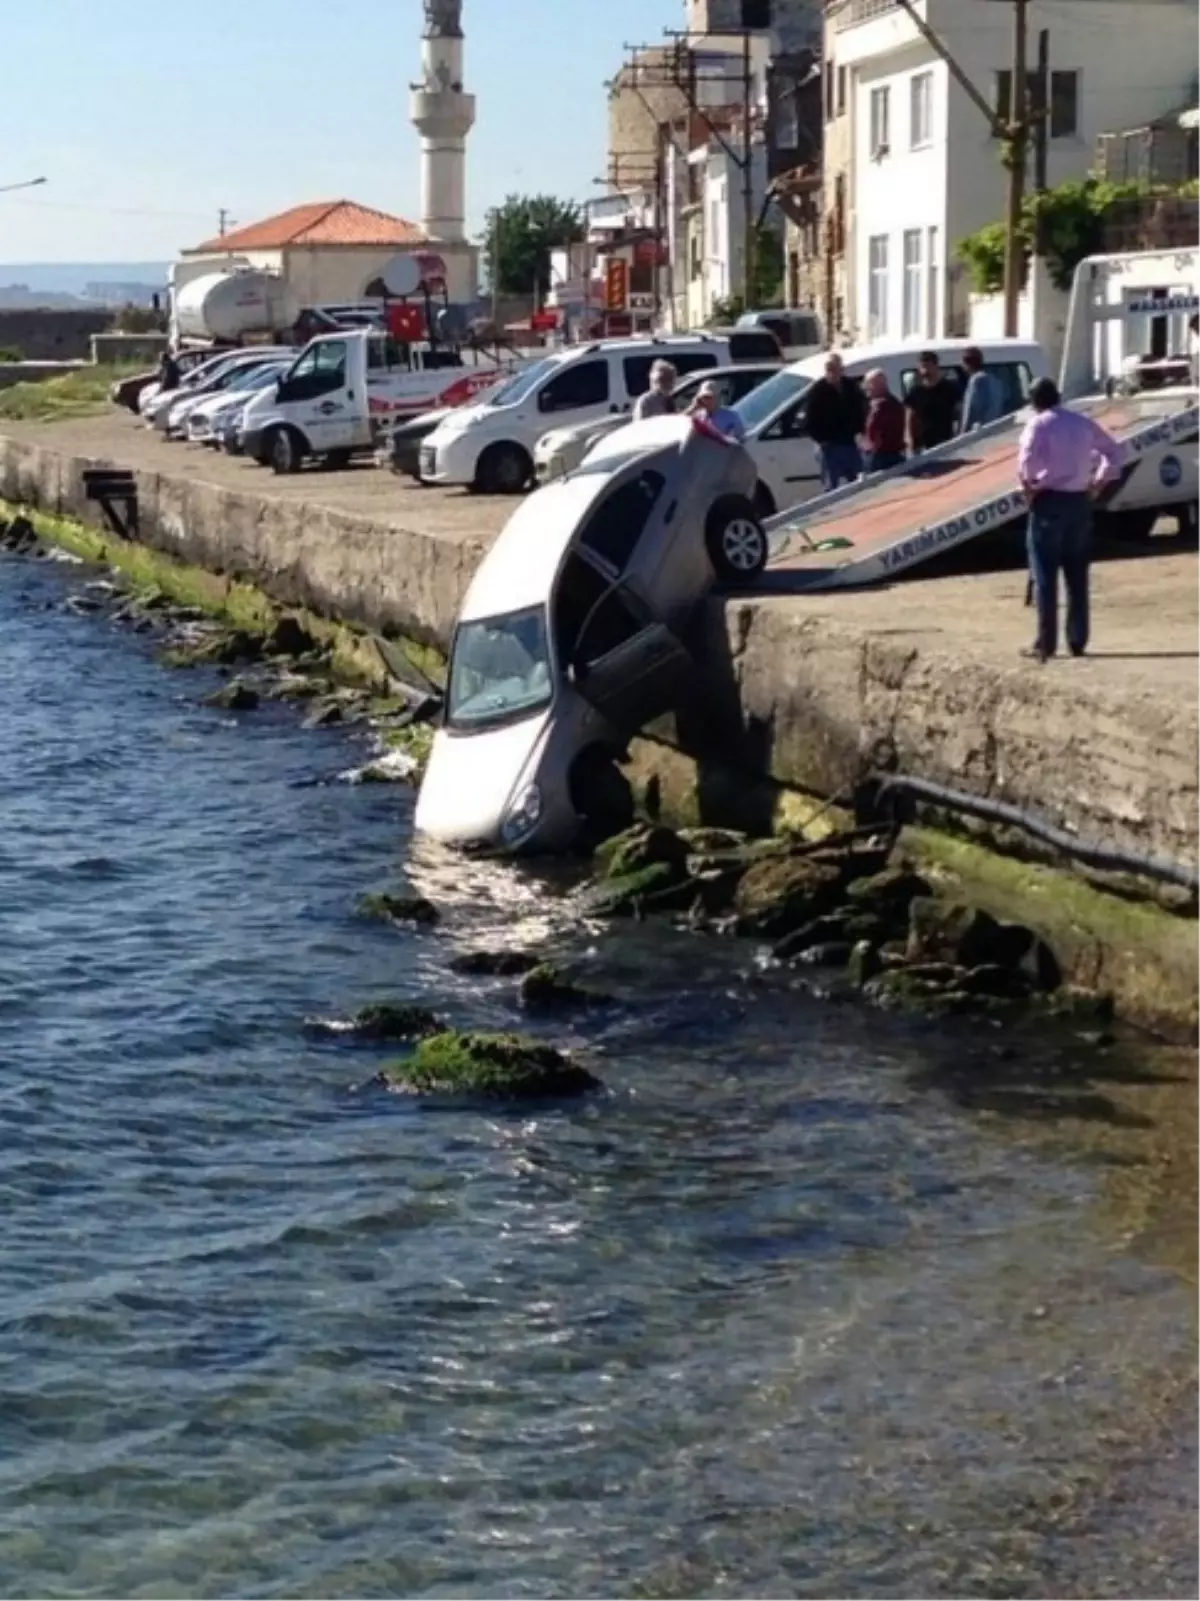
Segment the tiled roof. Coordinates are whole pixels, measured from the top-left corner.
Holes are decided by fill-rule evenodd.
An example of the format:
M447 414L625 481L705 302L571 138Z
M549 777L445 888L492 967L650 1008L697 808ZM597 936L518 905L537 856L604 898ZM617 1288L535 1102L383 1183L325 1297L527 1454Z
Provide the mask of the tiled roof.
M289 246L404 246L424 242L424 235L417 225L401 218L345 200L335 200L300 205L264 220L207 240L189 250L188 254L263 249L277 249Z

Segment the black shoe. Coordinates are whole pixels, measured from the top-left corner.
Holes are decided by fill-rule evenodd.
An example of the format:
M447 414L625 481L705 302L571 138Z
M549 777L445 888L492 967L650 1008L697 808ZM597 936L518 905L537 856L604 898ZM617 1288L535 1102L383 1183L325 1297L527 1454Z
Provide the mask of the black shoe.
M1076 658L1080 658L1084 656L1086 652L1086 646L1081 646L1072 645L1069 647L1071 656Z
M1041 645L1034 644L1034 645L1022 648L1019 654L1024 658L1035 660L1043 664L1049 659L1048 653L1042 649Z

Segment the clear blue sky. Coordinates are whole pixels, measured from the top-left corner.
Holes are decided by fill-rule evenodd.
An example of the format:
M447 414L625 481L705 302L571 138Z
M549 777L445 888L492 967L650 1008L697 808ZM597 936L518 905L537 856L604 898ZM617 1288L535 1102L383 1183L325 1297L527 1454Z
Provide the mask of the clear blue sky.
M387 0L371 6L333 0L6 0L0 33L7 68L0 100L0 184L46 175L45 188L0 196L0 261L163 260L214 232L220 206L244 224L303 201L346 197L412 218L419 212L418 142L407 120L408 84L418 76L422 7L418 0ZM664 27L682 25L683 0L464 0L465 82L477 97L477 121L468 144L468 209L473 232L487 208L510 191L539 191L581 199L604 168L608 108L603 84L620 67L623 41L657 41Z

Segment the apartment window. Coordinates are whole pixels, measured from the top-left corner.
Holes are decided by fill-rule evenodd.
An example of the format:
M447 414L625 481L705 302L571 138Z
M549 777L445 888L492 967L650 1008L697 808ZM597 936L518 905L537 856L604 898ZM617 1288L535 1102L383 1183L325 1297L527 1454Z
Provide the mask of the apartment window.
M837 115L842 116L846 110L847 86L847 67L838 65L837 72L836 107Z
M872 89L870 96L870 148L872 156L886 154L890 146L889 132L890 114L890 92L887 87Z
M925 305L922 245L922 230L905 230L903 237L903 282L902 337L919 336L924 331Z
M1010 69L1000 69L995 74L995 106L996 116L1003 121L1009 121L1013 115L1012 100L1012 73ZM1038 86L1036 72L1026 72L1026 92L1030 109L1036 107L1038 100Z
M926 231L926 283L927 303L925 336L931 338L940 337L941 331L938 314L939 300L940 263L939 258L939 231L937 227L929 227Z
M1050 75L1050 136L1054 138L1075 136L1078 131L1078 72L1074 70L1064 71L1052 71Z
M824 111L826 120L832 120L835 113L835 95L834 91L835 77L835 69L833 61L825 63L824 76Z
M887 335L888 270L888 235L876 235L868 240L868 338L874 340Z
M910 80L910 148L916 149L929 145L932 140L932 121L933 73L926 71L916 75Z

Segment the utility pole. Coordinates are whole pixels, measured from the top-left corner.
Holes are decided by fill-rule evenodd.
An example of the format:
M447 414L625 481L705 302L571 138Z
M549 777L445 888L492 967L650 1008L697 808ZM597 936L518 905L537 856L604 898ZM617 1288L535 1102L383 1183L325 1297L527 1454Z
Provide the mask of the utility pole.
M743 256L742 291L743 308L749 310L752 305L754 281L754 258L755 228L753 187L752 104L751 37L748 29L744 29L742 35L742 105L743 127L742 150Z
M1009 0L1014 9L1013 55L1010 100L1006 118L1001 118L952 55L942 39L915 10L913 0L895 0L921 36L943 60L952 76L985 117L993 134L1001 143L1004 163L1009 172L1006 218L1004 293L1005 335L1016 336L1023 261L1020 233L1026 163L1032 119L1028 102L1026 58L1027 0ZM1045 116L1045 106L1038 115Z
M1049 85L1049 30L1043 29L1039 31L1037 62L1035 78L1036 102L1032 109L1035 114L1033 134L1034 142L1034 188L1038 195L1044 194L1048 187ZM1044 221L1040 207L1036 215L1035 256L1044 255Z
M1009 175L1005 239L1004 283L1004 329L1006 337L1014 337L1018 334L1019 302L1023 261L1023 251L1020 234L1029 134L1027 64L1027 0L1013 0L1013 45L1008 134L1004 158Z
M221 207L218 212L218 237L224 237L228 231L230 220L231 222L230 213L227 208Z

